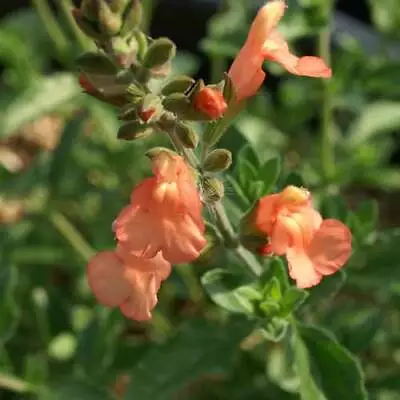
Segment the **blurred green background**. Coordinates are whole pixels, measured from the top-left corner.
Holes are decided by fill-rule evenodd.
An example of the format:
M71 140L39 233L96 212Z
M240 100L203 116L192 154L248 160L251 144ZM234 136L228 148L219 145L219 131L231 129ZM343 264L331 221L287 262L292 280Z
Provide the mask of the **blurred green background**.
M115 246L110 224L128 199L131 188L150 172L143 153L153 145L168 145L162 134L136 143L116 141L119 124L114 110L83 94L78 84L74 59L92 44L80 34L70 17L71 1L33 0L31 4L3 2L0 29L1 90L0 98L0 399L92 400L115 399L161 400L176 399L246 399L275 400L298 399L298 378L293 369L293 357L285 340L278 343L255 336L243 340L252 331L252 322L216 306L203 289L199 278L210 268L223 266L219 257L177 268L163 286L152 322L142 324L126 320L118 313L97 305L86 284L85 266L92 253ZM259 195L257 180L278 188L290 183L309 187L325 217L335 217L347 223L353 231L355 252L347 267L315 288L297 313L304 322L319 324L333 332L341 344L357 356L363 368L369 399L392 400L400 399L400 228L400 149L400 5L399 0L338 2L336 9L328 0L292 0L280 28L299 54L330 56L334 75L330 83L290 76L275 65L267 64L267 80L261 93L254 97L223 139L221 144L232 151L236 162L226 178L226 207L235 222ZM142 26L155 36L170 36L182 50L174 62L174 71L219 81L243 42L259 2L235 0L209 1L143 1L146 18ZM345 371L331 377L333 386L345 378ZM273 179L263 173L277 170ZM326 163L326 150L334 164ZM342 400L357 399L344 394ZM338 392L328 399L338 399Z

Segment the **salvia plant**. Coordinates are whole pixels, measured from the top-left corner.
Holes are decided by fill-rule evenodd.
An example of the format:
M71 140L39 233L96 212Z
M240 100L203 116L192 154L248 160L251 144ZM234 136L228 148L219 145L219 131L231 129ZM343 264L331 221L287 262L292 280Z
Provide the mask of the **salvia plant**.
M64 236L87 266L78 289L95 308L95 313L85 306L77 309L70 323L80 339L49 326L45 314L47 309L60 317L70 305L60 304L40 286L32 291L34 311L47 352L45 357L39 353L27 360L25 377L16 378L6 337L1 343L0 387L23 396L50 399L131 399L148 400L189 399L368 399L368 391L376 397L380 385L396 392L396 358L379 374L374 363L363 365L355 354L367 347L384 322L373 294L359 290L364 283L372 292L380 275L371 267L399 236L397 231L376 232L377 212L375 202L365 201L355 212L348 211L339 192L346 170L337 165L331 96L335 74L330 65L329 1L308 5L320 32L319 56L296 56L280 26L290 11L284 0L270 0L260 7L242 42L236 41L237 25L219 33L218 27L226 21L239 24L245 13L243 3L232 1L226 12L216 16L209 26L210 37L201 43L217 67L208 81L175 71L179 53L171 38L149 36L144 21L151 9L141 0L81 0L79 7L63 1L64 15L82 51L71 64L72 45L51 22L45 28L54 35L60 62L77 71L75 79L88 104L91 120L83 110L64 109L66 120L71 119L60 139L63 121L57 116L48 116L55 138L39 138L33 125L18 134L18 142L8 140L0 148L0 161L13 173L27 167L41 150L55 151L48 173L49 192L43 195L51 225ZM308 174L316 179L302 179L312 165L298 165L298 172L288 172L280 156L269 156L268 148L255 149L248 144L233 152L229 143L250 103L255 106L263 84L277 65L295 81L308 79L323 92L321 119L323 137L317 139L322 155L321 170ZM73 177L62 182L61 176L68 176L67 161L72 145L85 122L86 136L93 136L91 125L107 125L105 108L118 114L118 125L112 124L106 140L91 137L93 149L107 145L120 158L121 174L126 174L126 182L115 181L106 160L100 163L83 151L77 157L101 173L88 176L92 193L78 200L77 214L85 212L94 250L67 217L55 210L57 203L76 204ZM0 223L10 225L21 219L23 202L0 197ZM51 375L49 357L60 362L73 359L67 383L43 382ZM230 36L234 37L233 63L226 64L217 47ZM355 301L373 305L371 314L368 310L352 322L352 308ZM339 296L346 279L346 269L354 269L353 292ZM4 309L4 325L15 324L19 313L13 305ZM5 243L18 243L27 228L3 236ZM176 306L184 321L172 335L177 319L164 317ZM66 292L63 296L68 299L69 284L62 273L53 278ZM103 212L113 214L113 222L94 224ZM99 208L96 195L111 189L111 194ZM240 124L238 128L251 138L253 124ZM11 301L11 285L4 285L4 303ZM193 301L175 305L186 290ZM0 282L16 282L7 268L6 276ZM36 6L41 15L50 11L37 1ZM27 201L31 214L39 207L31 200ZM396 282L383 297L388 298L396 291ZM123 186L124 206L118 192L120 182ZM23 145L26 152L22 155L14 150ZM339 298L338 308L343 308L342 315L332 303ZM355 161L345 167L358 170ZM400 322L396 313L392 327ZM271 127L265 122L265 137ZM20 325L28 332L29 323Z

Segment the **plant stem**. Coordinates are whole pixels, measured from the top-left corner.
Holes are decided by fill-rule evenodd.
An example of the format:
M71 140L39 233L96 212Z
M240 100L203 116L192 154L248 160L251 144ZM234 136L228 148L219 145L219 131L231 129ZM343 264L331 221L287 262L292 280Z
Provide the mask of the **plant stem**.
M262 267L254 256L239 243L237 236L230 222L223 205L220 201L213 208L217 219L220 230L225 242L228 246L235 253L238 258L242 260L252 273L252 274L256 276L260 276L262 272Z
M59 0L58 4L59 4L60 9L64 16L66 21L68 24L79 46L82 51L87 51L92 47L91 42L81 31L77 25L72 15L72 10L74 7L70 0Z
M332 129L333 117L333 111L331 95L331 86L329 80L323 80L323 94L321 114L321 129L322 133L321 148L321 157L323 172L327 181L334 175L335 169L335 158L334 133ZM329 66L331 62L331 15L333 8L333 2L329 1L326 12L327 24L320 32L318 40L319 53L320 57L324 59Z
M52 40L57 50L59 56L63 59L65 58L65 53L69 46L68 40L67 39L55 18L46 0L31 0L32 4L35 8L38 14L46 29L49 36Z
M49 218L53 225L59 232L70 244L73 247L77 254L79 254L86 263L95 253L94 249L89 245L82 235L62 213L56 211L51 213Z

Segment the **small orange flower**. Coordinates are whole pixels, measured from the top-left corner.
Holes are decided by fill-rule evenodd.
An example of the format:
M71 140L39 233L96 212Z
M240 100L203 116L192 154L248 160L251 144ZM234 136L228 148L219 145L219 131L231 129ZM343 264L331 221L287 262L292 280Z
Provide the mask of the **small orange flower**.
M296 75L313 77L330 78L332 74L331 70L321 58L308 56L299 58L291 53L287 43L279 32L275 28L279 21L284 15L286 4L284 0L270 0L265 6L260 9L251 27L245 44L236 57L229 71L229 75L236 90L236 95L238 102L255 94L259 89L265 78L265 73L262 69L262 65L265 60L275 61L291 73Z
M171 265L158 254L154 258L150 259L141 258L125 253L123 258L115 252L110 251L107 251L96 254L89 262L88 267L88 282L91 289L99 302L104 305L112 308L119 306L122 312L126 317L140 321L151 319L151 312L157 303L157 295L161 282L169 276L171 269Z
M195 95L193 103L194 108L208 116L213 120L222 117L225 112L227 108L227 104L224 98L222 93L218 90L210 87L206 87L202 89Z
M153 158L153 168L154 176L145 180L133 190L130 204L124 208L115 221L113 227L115 234L120 246L134 255L142 257L153 258L159 251L164 259L174 264L190 262L197 258L206 243L204 235L204 224L202 216L202 206L200 198L192 172L180 156L162 151Z
M268 250L278 255L286 255L289 266L289 275L295 280L298 287L307 288L318 284L325 275L330 275L341 269L351 255L351 232L342 222L332 219L323 220L320 214L312 207L310 194L306 190L289 185L283 192L266 196L260 199L253 213L252 218L257 231L265 233L269 237L270 243Z

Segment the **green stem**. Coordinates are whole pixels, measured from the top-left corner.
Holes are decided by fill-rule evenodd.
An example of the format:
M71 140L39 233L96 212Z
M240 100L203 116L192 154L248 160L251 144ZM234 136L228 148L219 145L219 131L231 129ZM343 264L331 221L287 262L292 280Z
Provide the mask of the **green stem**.
M334 133L332 128L333 122L333 111L331 95L331 86L329 80L323 80L323 94L321 114L321 129L322 133L321 148L321 157L323 172L327 181L335 174L335 160ZM323 58L328 65L331 63L331 24L329 21L327 26L320 32L318 40L319 54L321 58ZM327 19L330 19L332 8L332 2L330 2L327 12Z
M69 45L68 41L55 18L46 0L31 0L32 4L35 8L39 16L45 27L50 38L52 39L57 51L60 58L64 58Z
M10 375L2 373L0 373L0 388L2 388L13 392L20 393L33 393L38 392L38 388L30 383L20 378Z
M254 256L239 243L237 236L232 226L224 208L221 202L218 202L213 208L216 216L221 233L228 248L231 248L238 258L242 260L252 273L254 275L259 277L262 273L262 267Z
M74 6L70 0L59 0L58 4L62 13L72 32L79 46L82 51L87 51L92 47L91 42L81 31L77 25L73 17L72 12Z
M49 218L53 225L59 232L70 244L74 249L79 256L86 262L92 257L95 253L94 249L89 245L82 235L72 224L64 215L58 212L52 212Z

